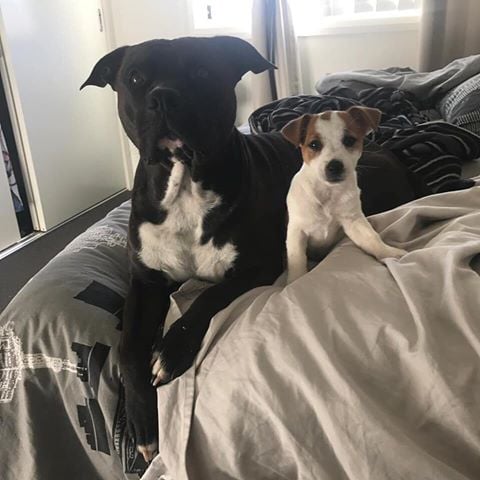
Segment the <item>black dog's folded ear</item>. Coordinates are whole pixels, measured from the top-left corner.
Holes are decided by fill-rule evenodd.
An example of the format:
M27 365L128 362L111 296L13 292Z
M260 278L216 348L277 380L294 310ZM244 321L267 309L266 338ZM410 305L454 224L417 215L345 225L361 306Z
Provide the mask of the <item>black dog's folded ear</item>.
M264 58L251 44L246 41L236 37L226 36L218 36L210 39L225 56L234 68L235 74L238 81L246 72L251 71L256 74L263 72L270 69L276 69L277 67Z
M124 46L118 48L106 55L97 62L90 75L80 88L80 90L87 86L92 85L100 87L105 87L108 83L115 91L114 83L128 46Z

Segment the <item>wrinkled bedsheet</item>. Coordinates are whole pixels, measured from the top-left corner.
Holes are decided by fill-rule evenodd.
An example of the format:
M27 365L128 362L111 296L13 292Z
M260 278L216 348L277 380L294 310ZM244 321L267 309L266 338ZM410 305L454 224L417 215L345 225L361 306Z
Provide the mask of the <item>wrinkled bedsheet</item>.
M323 261L302 278L285 288L281 277L275 286L260 288L245 294L214 318L195 366L158 392L160 452L147 471L144 480L222 479L383 480L477 480L480 476L480 186L473 189L430 196L370 219L385 240L410 252L399 261L378 262L344 239ZM191 281L175 294L170 321L188 306L204 285Z

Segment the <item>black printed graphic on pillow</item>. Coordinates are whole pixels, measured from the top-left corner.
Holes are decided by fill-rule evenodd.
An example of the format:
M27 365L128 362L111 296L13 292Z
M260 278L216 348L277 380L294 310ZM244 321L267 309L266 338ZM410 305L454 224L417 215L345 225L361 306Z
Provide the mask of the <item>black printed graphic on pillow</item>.
M104 417L97 400L93 398L85 398L85 405L77 405L77 409L80 426L85 430L87 442L93 450L100 451L110 456L110 451Z
M137 450L134 438L130 436L126 424L126 423L124 387L120 382L118 393L118 402L113 424L112 434L115 450L120 457L125 473L139 474L140 477L143 474L148 466L143 457Z
M124 303L124 298L116 292L104 285L96 281L92 281L84 290L74 297L74 298L107 311L119 319L119 323L116 328L121 331L122 312Z
M88 389L91 393L90 398L85 398L85 405L77 405L78 418L81 426L85 431L88 445L94 450L110 455L110 451L104 415L97 400L98 391L101 373L110 351L110 347L98 342L91 346L73 342L71 347L78 357L77 374L81 381L88 385ZM118 402L112 428L112 435L115 452L120 456L125 473L143 475L148 465L136 449L135 439L129 435L126 423L124 391L121 381L119 383ZM120 319L116 327L120 331L124 298L108 287L94 280L83 290L73 298L106 311Z
M83 345L79 343L73 342L71 346L72 350L77 354L79 360L77 364L77 376L84 382L88 382L95 396L97 395L100 378L100 374L109 353L110 347L101 343L96 342L94 346Z
M111 347L98 342L91 346L73 342L71 346L72 350L76 353L79 360L77 364L77 376L83 382L87 383L92 398L85 398L85 405L77 405L77 411L80 426L85 430L87 441L91 448L109 455L110 451L104 417L99 404L95 397L98 395L98 390L101 370L104 366Z

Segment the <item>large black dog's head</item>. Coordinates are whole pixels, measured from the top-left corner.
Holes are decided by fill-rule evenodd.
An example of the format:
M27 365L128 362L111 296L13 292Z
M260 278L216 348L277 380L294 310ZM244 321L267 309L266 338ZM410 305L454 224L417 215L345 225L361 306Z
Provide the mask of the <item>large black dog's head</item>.
M209 38L198 38L188 37L171 40L153 40L132 46L120 47L100 59L82 87L89 85L103 87L108 84L117 92L119 116L126 133L148 162L154 163L162 159L165 145L175 145L177 140L192 150L206 154L216 151L226 142L233 129L236 112L235 85L247 71L258 73L275 67L266 60L249 43L237 38L224 36Z

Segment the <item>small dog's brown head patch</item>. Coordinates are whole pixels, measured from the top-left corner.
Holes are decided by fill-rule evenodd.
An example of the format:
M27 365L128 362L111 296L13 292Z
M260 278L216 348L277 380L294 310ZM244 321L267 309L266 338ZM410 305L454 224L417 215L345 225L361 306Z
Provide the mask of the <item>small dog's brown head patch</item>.
M305 114L291 121L286 125L282 128L281 132L285 138L297 147L304 143L307 134L307 130L312 120L316 118L318 115L309 114Z
M363 137L372 131L377 129L379 125L382 113L380 110L373 108L358 106L354 106L345 111L338 112L339 116L344 120L347 130L359 137Z
M281 131L285 138L297 147L304 144L308 137L309 130L312 128L312 122L319 118L323 120L330 120L332 113L337 113L344 121L346 125L346 129L359 136L363 137L371 131L377 129L379 125L382 113L378 109L360 106L354 106L345 111L326 111L319 114L305 114L289 122Z
M381 110L360 106L354 106L345 111L326 111L319 114L306 114L288 123L280 132L294 145L301 148L304 162L309 165L314 159L318 158L320 163L337 160L345 165L349 163L356 163L362 152L363 140L368 133L378 127L381 117Z
M322 129L318 127L317 120L328 121L332 120L332 114L336 114L343 121L345 133L350 139L350 145L344 144L348 148L359 147L361 141L370 131L374 130L378 127L382 114L380 110L372 108L360 106L354 106L345 111L326 111L319 114L305 114L289 122L281 131L285 138L290 141L293 145L302 147L302 151L304 155L304 161L308 162L310 158L321 150L323 143L327 142L329 138L323 138ZM307 149L303 147L312 144L315 148Z

